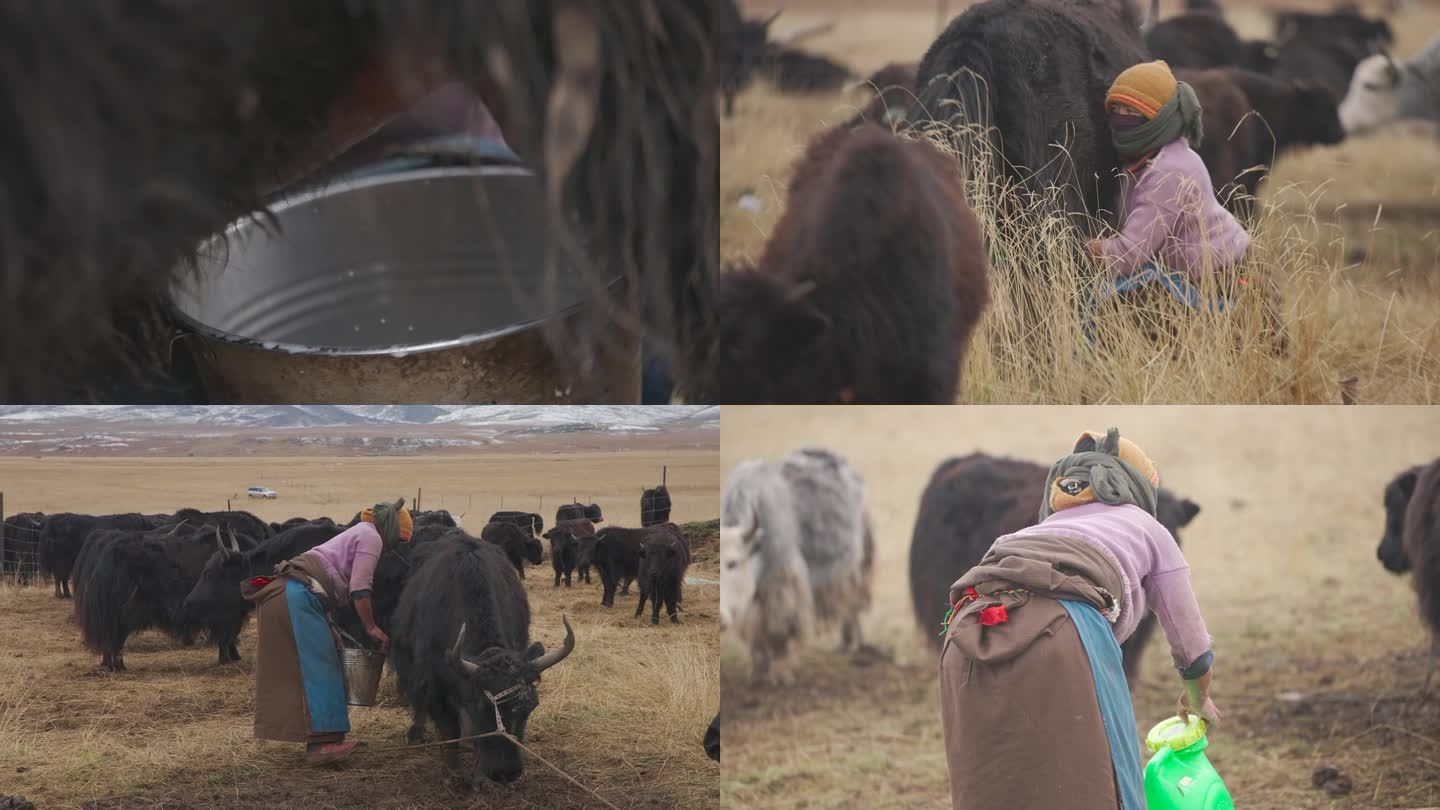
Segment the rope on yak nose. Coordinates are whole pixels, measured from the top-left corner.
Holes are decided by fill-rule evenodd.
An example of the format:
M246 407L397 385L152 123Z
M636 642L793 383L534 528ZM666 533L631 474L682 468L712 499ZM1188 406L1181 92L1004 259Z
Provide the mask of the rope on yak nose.
M491 700L495 715L497 730L490 732L440 741L373 748L367 747L356 750L355 754L378 753L446 745L492 737L501 737L508 740L519 748L569 782L589 794L602 804L612 810L620 810L620 808L574 778L527 746L507 730L500 713L499 703L512 698L513 694L527 686L521 683L495 694L485 691L486 696Z

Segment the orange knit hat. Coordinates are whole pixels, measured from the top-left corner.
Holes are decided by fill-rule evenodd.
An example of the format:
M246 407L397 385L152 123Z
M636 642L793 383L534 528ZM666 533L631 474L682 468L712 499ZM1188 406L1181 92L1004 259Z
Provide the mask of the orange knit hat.
M412 539L413 531L413 517L410 511L397 503L394 508L398 531L398 538L400 542L408 542ZM361 514L361 520L368 523L375 524L374 507L364 509Z
M1119 74L1106 95L1105 102L1107 111L1113 103L1124 103L1138 110L1148 119L1153 119L1166 104L1174 97L1177 91L1177 81L1166 62L1158 60L1132 66Z

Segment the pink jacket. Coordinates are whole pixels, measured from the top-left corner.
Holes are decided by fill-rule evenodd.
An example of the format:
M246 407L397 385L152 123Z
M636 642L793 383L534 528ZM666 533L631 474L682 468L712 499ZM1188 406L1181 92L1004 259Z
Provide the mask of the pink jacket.
M1120 571L1127 592L1121 597L1120 614L1112 629L1121 644L1134 632L1148 608L1156 614L1169 643L1176 667L1184 669L1213 647L1191 584L1188 565L1172 535L1150 514L1133 505L1113 506L1101 503L1090 503L1060 510L1038 524L996 539L995 545L1026 535L1065 537L1088 543L1100 549Z
M1183 272L1197 280L1204 275L1207 256L1213 269L1230 268L1240 261L1250 244L1250 237L1242 225L1216 201L1214 188L1202 159L1182 137L1163 147L1148 164L1136 174L1127 171L1121 174L1121 233L1101 243L1113 278L1135 274L1143 263L1158 258L1168 269Z
M342 593L331 594L340 605L348 604L352 593L370 590L375 569L383 549L383 540L374 525L366 522L361 522L311 550L320 559L332 581Z

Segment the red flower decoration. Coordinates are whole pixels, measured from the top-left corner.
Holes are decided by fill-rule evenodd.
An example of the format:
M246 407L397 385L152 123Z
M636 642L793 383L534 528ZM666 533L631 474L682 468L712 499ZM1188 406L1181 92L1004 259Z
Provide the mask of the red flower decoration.
M964 592L964 596L971 598L978 598L979 594L974 587L968 587Z
M980 611L979 622L982 626L990 626L1002 624L1008 621L1008 614L1005 606L1002 604L984 608Z
M262 576L258 576L249 580L250 585L256 588L262 588L269 584L273 581L273 578Z

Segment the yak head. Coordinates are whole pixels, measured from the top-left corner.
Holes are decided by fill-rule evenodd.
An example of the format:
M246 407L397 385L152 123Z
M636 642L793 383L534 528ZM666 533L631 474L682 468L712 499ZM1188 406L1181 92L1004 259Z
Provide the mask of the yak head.
M599 505L594 503L583 506L585 515L592 523L597 524L604 522L603 514Z
M647 581L660 576L672 568L673 562L679 553L678 545L669 539L656 542L648 543L642 546L639 552L640 560L640 580Z
M466 625L462 623L454 645L447 655L449 665L460 677L461 684L458 697L464 713L462 729L465 735L497 732L497 717L509 734L522 741L529 715L539 705L536 687L542 672L568 657L575 647L575 638L567 617L562 613L566 636L561 650L546 652L541 642L532 643L524 654L503 646L492 646L470 654L464 651ZM475 740L479 767L486 777L498 783L511 783L523 774L523 762L519 749L507 738L496 736Z
M1410 570L1412 564L1403 542L1406 513L1418 483L1420 468L1416 467L1402 473L1386 486L1383 499L1386 515L1384 532L1377 550L1377 557L1386 570L1396 574L1404 573Z
M576 560L577 566L583 567L595 564L595 551L598 539L598 535L590 535L585 537L576 538Z
M1191 500L1178 497L1167 489L1162 488L1157 491L1157 505L1156 518L1176 540L1178 545L1181 541L1180 536L1180 530L1189 524L1200 511L1201 507Z
M183 603L186 610L202 610L224 604L238 601L240 597L239 584L248 574L247 562L234 531L230 530L228 544L221 536L219 527L215 527L216 550L207 561L200 578L187 596ZM183 523L177 525L172 534L180 530Z
M560 527L554 527L542 535L550 542L552 556L558 559L567 549L575 548L577 541L568 529Z
M525 546L525 559L531 563L537 565L541 563L543 559L543 546L541 542L532 536L527 536L524 538Z
M721 599L720 610L722 631L741 621L755 598L759 576L759 556L765 541L764 531L754 525L746 527L721 527L720 546L721 578Z
M1345 133L1354 134L1366 132L1390 123L1400 116L1396 90L1406 78L1407 66L1398 65L1386 52L1366 57L1357 65L1345 96L1339 107L1338 114Z

